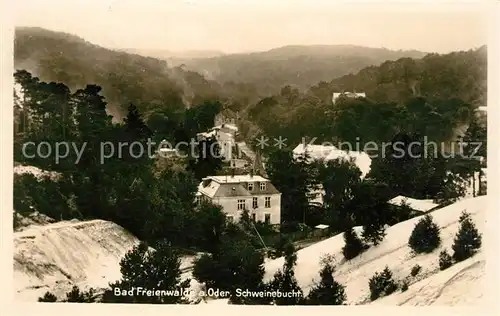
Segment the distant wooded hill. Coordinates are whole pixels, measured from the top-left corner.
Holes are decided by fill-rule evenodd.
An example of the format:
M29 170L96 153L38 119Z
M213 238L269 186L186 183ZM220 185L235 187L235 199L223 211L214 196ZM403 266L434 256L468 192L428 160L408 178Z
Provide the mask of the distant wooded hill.
M319 98L324 98L326 93L331 98L331 91L352 91L365 92L370 99L383 102L400 102L406 100L410 97L424 97L432 99L447 99L456 98L476 106L486 106L487 84L487 49L485 45L477 49L450 53L441 55L437 54L429 54L420 59L402 58L395 61L387 61L378 66L366 67L357 73L336 78L330 81L317 84L310 91L317 91Z
M176 64L180 64L179 61L197 58L207 58L218 57L226 54L222 51L212 50L198 50L178 51L174 51L158 49L145 49L127 48L124 49L119 49L119 51L127 52L128 53L137 54L160 59L172 60L176 60Z
M418 51L396 51L380 48L372 48L349 45L313 45L311 46L286 46L262 52L225 55L211 58L181 59L170 59L175 64L185 64L187 68L200 73L211 79L217 80L220 84L229 82L249 84L254 86L260 95L267 95L276 93L285 85L297 86L301 90L321 81L328 81L341 76L356 72L368 66L377 65L387 60L395 60L403 57L420 58L426 54Z
M284 135L297 144L304 135L311 137L320 136L325 139L338 138L351 141L357 137L380 141L388 140L398 131L407 130L447 141L456 136L456 129L467 124L471 117L472 109L486 105L487 91L487 51L485 46L478 49L441 55L429 54L420 59L402 58L395 61L387 61L378 66L369 66L356 73L318 83L305 92L288 86L272 96L264 98L242 111L255 126L252 131L259 131L268 135ZM366 93L366 98L332 104L332 92L353 91Z

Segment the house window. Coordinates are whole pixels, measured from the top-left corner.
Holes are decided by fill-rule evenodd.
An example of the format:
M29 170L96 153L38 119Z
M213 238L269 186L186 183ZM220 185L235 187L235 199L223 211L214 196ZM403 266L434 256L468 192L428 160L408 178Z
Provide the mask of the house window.
M267 213L265 215L265 222L266 224L270 224L271 220L271 214Z
M260 189L261 191L265 191L266 189L266 183L265 182L261 182L260 185Z
M248 191L253 191L254 185L253 183L248 183Z
M271 206L271 197L265 197L265 208L270 208Z
M238 200L237 203L237 209L240 210L244 210L245 208L245 200Z
M252 205L254 209L258 208L258 199L257 197L253 197L253 205Z
M256 219L256 215L254 212L252 215L252 219L255 223Z

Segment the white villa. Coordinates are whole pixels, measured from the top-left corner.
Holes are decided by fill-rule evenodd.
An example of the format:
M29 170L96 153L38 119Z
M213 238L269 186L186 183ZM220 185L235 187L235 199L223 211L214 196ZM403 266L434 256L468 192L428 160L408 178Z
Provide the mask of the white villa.
M368 174L371 168L371 159L367 153L355 151L347 151L341 150L332 145L315 145L300 143L293 151L294 158L303 156L307 153L310 160L321 160L325 162L339 158L346 159L352 159L355 164L360 170L362 179ZM322 205L323 203L324 190L321 188L310 193L315 196L310 202L317 205Z
M198 133L197 136L198 140L205 139L212 137L216 137L215 138L219 144L221 152L221 155L225 161L230 161L234 158L232 156L235 145L235 137L238 133L238 129L235 125L231 124L223 124L211 128L208 132Z
M347 92L343 92L339 93L333 93L332 98L332 102L334 105L339 97L354 98L362 98L360 97L366 98L366 93Z
M254 221L260 221L275 225L280 224L281 218L281 194L268 179L250 174L246 175L210 176L202 180L198 187L197 197L197 201L206 200L221 206L226 215L229 220L238 221L243 211L248 210L251 217Z

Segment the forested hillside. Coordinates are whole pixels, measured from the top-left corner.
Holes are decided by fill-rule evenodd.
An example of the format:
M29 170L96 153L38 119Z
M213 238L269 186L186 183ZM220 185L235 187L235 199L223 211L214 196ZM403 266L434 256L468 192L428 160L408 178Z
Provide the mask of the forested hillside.
M477 106L486 106L487 70L487 48L484 46L476 50L462 51L443 55L435 54L429 54L421 59L404 58L394 61L386 61L377 67L373 66L364 69L354 75L349 75L334 79L328 84L330 91L350 91L354 90L367 93L370 98L379 101L392 101L399 102L407 99L412 96L421 96L433 99L457 98Z
M442 55L430 54L421 59L402 58L396 61L387 61L379 66L370 66L353 75L344 76L328 82L321 82L312 87L305 93L290 86L283 87L279 93L262 99L248 108L245 112L252 126L247 132L255 134L259 131L268 135L284 135L294 145L306 136L329 140L336 139L346 141L353 141L358 137L363 141L386 141L400 131L417 132L435 139L448 141L454 134L455 128L467 123L476 107L486 105L486 69L487 63L486 46L479 49ZM366 93L367 99L345 100L332 105L332 92L353 91Z
M134 104L147 116L153 111L164 109L179 111L187 106L200 103L204 100L213 98L219 95L219 85L194 72L187 71L182 68L170 68L165 61L149 57L110 50L90 43L76 36L47 30L39 28L17 28L15 33L14 62L14 68L27 70L44 81L51 81L63 83L73 90L81 88L88 84L97 84L103 88L103 93L108 103L107 111L120 120L124 115L130 103Z
M226 55L218 57L176 61L180 63L185 63L187 67L221 83L242 83L252 85L261 95L276 94L283 85L294 85L301 89L305 89L320 81L329 81L337 77L357 72L365 67L379 64L387 60L395 60L403 57L422 58L426 53L415 51L392 51L387 49L363 47L350 45L323 45L301 46L296 45L277 48L262 52L236 54Z

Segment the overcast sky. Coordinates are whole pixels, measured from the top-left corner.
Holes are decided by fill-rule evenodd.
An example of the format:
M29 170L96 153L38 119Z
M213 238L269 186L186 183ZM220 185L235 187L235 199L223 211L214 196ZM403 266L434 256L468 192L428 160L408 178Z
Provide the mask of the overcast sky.
M456 50L467 50L487 43L486 23L483 6L476 5L458 6L400 5L382 6L379 0L377 4L359 5L333 5L333 1L293 0L211 0L70 0L16 0L15 21L17 26L36 26L75 34L93 43L111 48L163 49L173 51L196 50L218 50L228 53L247 51L259 51L286 45L335 44L349 44L396 49L415 49L423 51L444 53Z

